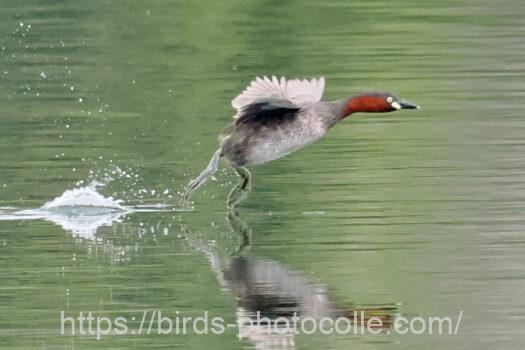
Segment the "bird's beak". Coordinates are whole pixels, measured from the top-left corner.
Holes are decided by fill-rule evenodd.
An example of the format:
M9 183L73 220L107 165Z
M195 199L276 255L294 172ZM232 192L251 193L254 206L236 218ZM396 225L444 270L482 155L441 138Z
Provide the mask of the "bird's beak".
M399 102L398 100L399 109L419 109L420 107L410 102L404 100L400 100Z

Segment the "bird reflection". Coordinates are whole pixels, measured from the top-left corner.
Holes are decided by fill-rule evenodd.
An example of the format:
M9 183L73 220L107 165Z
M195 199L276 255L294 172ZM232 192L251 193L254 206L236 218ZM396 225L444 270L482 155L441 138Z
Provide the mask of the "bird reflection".
M381 329L387 329L396 310L392 307L376 307L362 308L344 304L330 296L326 286L312 281L302 273L289 268L274 260L258 258L249 253L251 230L235 211L229 211L227 218L231 229L238 234L239 242L233 253L227 260L226 264L222 266L215 245L203 243L193 239L187 227L187 240L193 247L206 255L220 285L234 296L237 302L236 314L238 329L238 336L253 343L256 349L295 349L295 332L292 326L292 317L320 319L327 317L334 319L344 317L357 324L366 323L370 317L378 317L382 322Z

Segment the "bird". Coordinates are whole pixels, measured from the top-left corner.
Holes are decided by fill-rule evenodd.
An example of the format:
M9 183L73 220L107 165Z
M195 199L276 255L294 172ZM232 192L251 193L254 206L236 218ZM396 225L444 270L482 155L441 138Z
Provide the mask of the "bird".
M237 185L231 190L226 203L227 209L233 209L246 199L251 189L251 174L247 167L263 164L286 156L318 140L333 126L347 117L356 113L383 113L406 109L419 109L417 105L399 98L392 93L375 91L365 92L335 101L322 101L325 85L325 77L309 79L290 79L264 76L255 78L231 103L236 112L233 121L219 135L219 147L212 157L207 167L193 180L189 183L183 196L183 203L187 203L196 189L203 185L218 169L219 161L222 157L235 170L239 177Z

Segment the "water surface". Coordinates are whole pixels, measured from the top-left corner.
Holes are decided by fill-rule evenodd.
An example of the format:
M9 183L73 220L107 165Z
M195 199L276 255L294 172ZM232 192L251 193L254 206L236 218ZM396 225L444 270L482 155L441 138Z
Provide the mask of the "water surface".
M322 1L264 1L118 2L6 1L0 14L0 217L0 348L5 349L180 348L197 349L288 348L372 349L517 348L524 335L524 263L525 157L523 106L525 10L520 1ZM268 74L304 77L326 76L326 99L337 99L369 89L388 90L422 106L422 110L353 117L334 127L324 139L284 159L253 169L253 192L233 220L225 211L224 199L237 178L226 168L196 196L193 211L178 211L177 205L183 186L205 166L217 146L216 135L231 119L230 101L256 75ZM463 315L458 335L304 335L283 339L254 339L232 327L221 335L110 335L99 341L90 336L60 336L60 310L72 316L86 310L109 316L140 317L145 310L156 310L173 317L178 312L196 317L206 310L234 323L250 296L239 294L251 279L262 274L273 276L258 293L270 295L265 310L282 312L294 289L326 297L328 310L365 310L385 318L398 314L408 317ZM126 209L97 206L86 211L33 212L68 191L91 185L97 181L96 193ZM294 307L308 310L308 304L298 302Z

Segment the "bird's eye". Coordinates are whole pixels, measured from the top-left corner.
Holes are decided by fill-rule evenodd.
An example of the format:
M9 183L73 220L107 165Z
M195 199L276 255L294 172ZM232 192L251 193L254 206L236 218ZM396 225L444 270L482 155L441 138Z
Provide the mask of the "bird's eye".
M392 97L388 97L387 100L388 103L392 103L393 102L393 98Z

